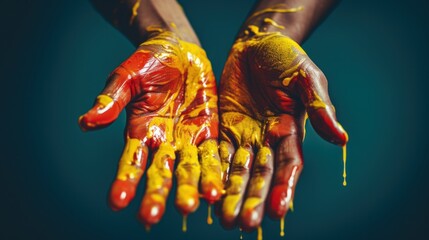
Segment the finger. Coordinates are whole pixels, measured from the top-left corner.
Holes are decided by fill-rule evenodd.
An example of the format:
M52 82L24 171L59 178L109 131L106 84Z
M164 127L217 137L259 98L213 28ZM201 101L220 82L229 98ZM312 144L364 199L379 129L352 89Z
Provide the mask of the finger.
M229 172L232 160L232 158L235 152L235 150L233 146L230 142L226 140L222 140L219 145L219 152L221 164L221 178L224 185L225 187L229 177ZM223 201L219 201L214 205L215 213L218 217L222 215L222 205ZM225 190L223 190L223 195L225 192ZM225 136L225 133L221 135Z
M276 219L283 218L292 203L295 191L296 184L303 167L303 161L301 143L300 137L296 134L286 136L282 139L277 148L275 159L275 172L273 182L267 203L268 207L268 212L271 217Z
M265 146L260 148L256 156L255 162L253 168L251 178L247 190L246 198L244 202L243 207L240 214L240 218L241 226L243 230L248 231L257 228L260 224L262 220L264 211L264 204L269 190L272 177L273 173L273 150Z
M253 157L253 153L251 147L239 147L235 153L232 162L231 170L226 189L226 195L223 201L222 205L221 222L224 227L229 228L233 227L236 223L237 218L242 205L243 198L249 178L250 172L252 165Z
M198 159L198 150L196 146L192 145L187 145L182 148L179 152L179 162L177 168L175 172L177 180L177 193L176 197L175 204L179 211L185 216L194 211L198 208L199 204L198 182L200 177L201 168Z
M227 182L229 176L229 172L232 160L232 158L235 152L235 150L232 144L226 141L221 141L219 145L219 151L221 164L222 170L221 177L224 184Z
M116 120L123 108L127 105L131 98L130 89L128 82L130 75L123 67L119 67L111 74L108 80L105 88L102 92L97 98L95 102L93 107L86 113L79 118L79 125L83 131L99 129L107 126Z
M130 202L135 196L136 188L145 170L147 162L148 153L148 149L142 141L138 139L132 138L127 138L126 143L122 156L120 160L118 169L116 179L113 183L110 192L109 201L110 205L113 210L119 210L127 207Z
M175 155L173 147L168 143L162 143L154 155L152 163L147 172L146 192L142 200L138 217L146 226L150 226L159 222L164 213L165 209L166 200L172 185L172 170L174 165Z
M343 146L348 142L348 135L336 118L335 109L332 104L329 97L326 77L320 69L319 69L308 59L303 68L300 72L299 81L296 82L301 99L305 106L311 122L316 132L324 139L332 143Z
M222 169L219 157L218 150L218 145L216 140L210 139L202 143L199 147L199 154L201 165L201 193L204 199L210 204L212 204L220 199L222 195L223 190L222 173Z

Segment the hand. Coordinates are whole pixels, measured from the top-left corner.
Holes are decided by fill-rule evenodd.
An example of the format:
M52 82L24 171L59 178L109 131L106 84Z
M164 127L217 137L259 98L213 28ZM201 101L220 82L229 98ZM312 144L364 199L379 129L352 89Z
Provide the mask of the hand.
M285 216L293 199L296 185L303 167L302 144L305 133L305 122L307 114L317 133L326 140L332 143L343 146L348 140L347 134L336 119L335 110L328 95L326 78L298 44L287 36L274 32L269 33L259 32L256 26L252 26L243 37L238 39L232 48L221 78L220 97L220 111L221 115L220 130L220 152L223 175L229 177L222 179L226 182L226 195L222 202L221 213L222 222L225 227L232 227L238 223L245 231L259 226L263 217L265 204L271 217L279 219Z
M172 185L172 174L177 153L178 163L175 171L178 187L175 202L176 206L182 214L186 215L196 210L199 204L198 184L201 176L201 195L210 203L217 201L222 194L221 169L217 148L218 128L218 117L216 84L210 63L204 51L197 45L183 41L171 32L160 30L139 46L136 51L111 74L103 91L97 98L93 107L78 120L83 131L97 129L112 124L125 106L127 115L127 123L125 131L125 147L120 161L116 178L111 188L109 199L112 209L117 210L125 208L135 196L136 188L145 170L148 157L152 160L147 172L146 192L142 200L139 216L143 223L148 226L159 222L164 212L167 197Z

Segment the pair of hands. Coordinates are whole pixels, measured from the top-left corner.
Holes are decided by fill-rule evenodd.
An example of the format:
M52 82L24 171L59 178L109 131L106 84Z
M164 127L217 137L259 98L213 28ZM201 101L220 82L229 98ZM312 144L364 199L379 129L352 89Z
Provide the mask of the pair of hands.
M283 218L292 202L296 184L303 166L302 143L305 132L305 120L307 115L318 134L326 140L339 145L346 145L348 135L336 120L335 112L328 95L326 78L305 53L298 44L288 37L276 32L247 34L237 40L233 46L223 71L218 95L215 80L210 63L205 53L199 46L182 40L174 33L160 30L145 42L109 76L105 89L97 98L93 107L78 120L82 130L92 130L104 127L113 122L125 107L127 114L127 125L125 131L125 147L119 164L117 176L111 188L109 202L114 211L125 208L134 197L137 186L146 169L147 159L151 159L147 172L146 192L143 198L138 216L146 226L158 223L164 212L167 197L172 185L172 176L174 171L177 181L176 207L184 216L198 209L200 195L211 204L216 203L217 211L223 225L228 228L240 225L245 231L260 226L265 210L274 218Z

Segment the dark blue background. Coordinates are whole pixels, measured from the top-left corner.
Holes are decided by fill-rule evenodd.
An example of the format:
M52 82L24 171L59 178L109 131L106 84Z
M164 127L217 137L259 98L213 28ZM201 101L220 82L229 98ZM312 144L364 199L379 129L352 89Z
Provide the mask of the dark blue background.
M181 217L171 204L164 219L148 234L135 218L142 193L141 187L135 200L126 210L116 213L111 211L106 204L107 193L116 171L116 166L122 150L122 129L125 123L124 115L109 128L99 132L83 133L78 129L77 118L88 109L101 89L108 74L133 51L132 45L114 29L85 1L24 1L6 1L1 4L1 128L1 159L0 176L1 184L0 239L207 239L239 239L239 231L224 231L216 220L212 226L205 225L206 205L202 204L198 212L189 217L189 231L185 234L181 232ZM331 97L336 107L339 119L350 134L348 150L348 187L342 187L341 149L325 142L316 135L310 125L304 147L306 165L297 188L294 212L289 214L286 221L286 239L427 239L429 224L429 165L426 121L428 114L428 5L425 1L343 1L303 46L312 59L325 73L329 80ZM182 0L182 4L211 60L218 78L234 37L254 1L238 0L198 1ZM278 222L265 219L263 225L265 239L280 239ZM255 239L255 233L244 234L244 239Z

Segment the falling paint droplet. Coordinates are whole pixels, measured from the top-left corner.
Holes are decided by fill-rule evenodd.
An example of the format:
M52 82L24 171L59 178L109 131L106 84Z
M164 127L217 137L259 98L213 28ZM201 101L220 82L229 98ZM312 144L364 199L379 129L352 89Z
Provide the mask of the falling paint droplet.
M346 170L346 161L347 155L346 146L345 144L342 148L343 152L343 186L347 186L346 175L347 177Z
M184 215L182 221L182 231L185 232L187 231L187 215Z
M242 228L239 228L240 234L240 240L244 239L243 238Z
M150 225L146 225L145 228L146 232L150 232L151 228Z
M207 220L207 224L211 225L213 223L213 219L211 215L211 205L208 205L208 213Z
M257 230L257 240L263 240L263 235L262 228L260 225Z
M284 221L285 217L283 216L280 220L280 236L283 237L285 235L284 230Z

